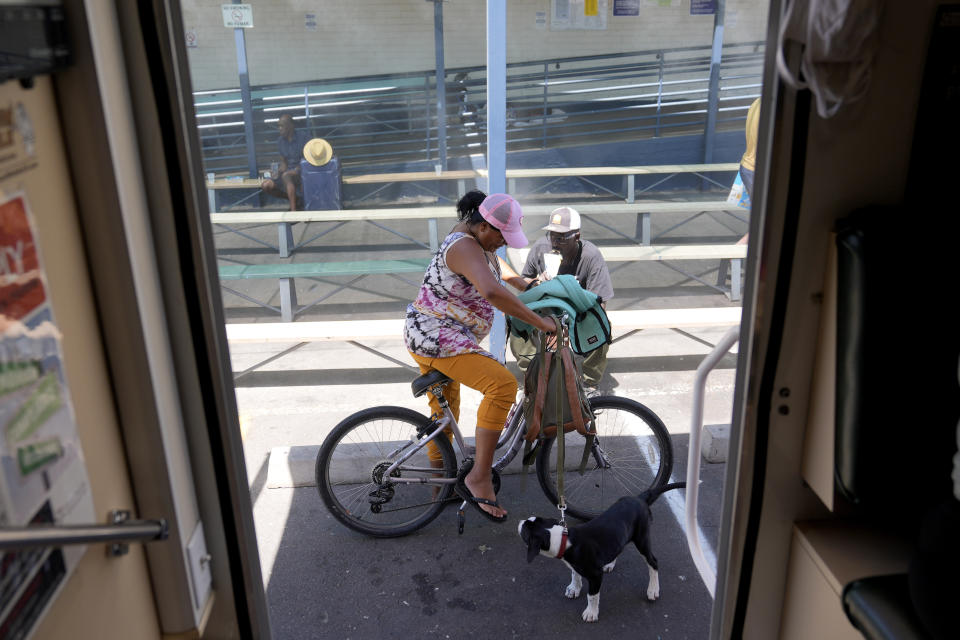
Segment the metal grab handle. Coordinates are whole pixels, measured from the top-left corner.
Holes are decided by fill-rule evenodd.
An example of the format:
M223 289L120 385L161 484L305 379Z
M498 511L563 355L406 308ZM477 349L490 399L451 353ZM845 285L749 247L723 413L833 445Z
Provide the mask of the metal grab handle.
M730 328L711 352L698 367L695 378L693 390L693 400L686 483L686 536L689 549L695 565L712 598L714 597L716 580L715 572L710 566L703 552L698 535L697 517L700 461L700 441L703 424L703 409L706 381L707 376L739 339L739 325Z
M169 534L168 524L165 519L149 520L129 520L129 511L110 511L109 517L112 523L100 525L34 525L26 527L0 527L0 552L15 551L29 548L81 544L110 543L109 554L115 556L125 554L130 543L166 540Z

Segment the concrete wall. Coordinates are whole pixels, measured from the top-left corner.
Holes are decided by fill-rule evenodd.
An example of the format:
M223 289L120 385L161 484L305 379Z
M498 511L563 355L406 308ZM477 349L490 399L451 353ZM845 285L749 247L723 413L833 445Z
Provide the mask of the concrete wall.
M254 27L245 31L250 83L256 85L434 69L434 3L422 0L264 0L252 2ZM550 30L551 0L512 0L508 1L507 62L711 44L714 16L690 16L690 0L669 0L672 6L657 6L656 0L640 0L640 16L613 16L613 0L599 0L606 5L606 30ZM188 48L193 86L197 90L238 87L234 29L223 27L221 0L182 0L183 25L197 46ZM445 58L447 68L485 64L485 0L447 0L443 3ZM768 6L767 0L727 0L724 39L726 43L764 40ZM316 27L307 28L306 14L316 15ZM546 19L546 26L538 26L538 14Z

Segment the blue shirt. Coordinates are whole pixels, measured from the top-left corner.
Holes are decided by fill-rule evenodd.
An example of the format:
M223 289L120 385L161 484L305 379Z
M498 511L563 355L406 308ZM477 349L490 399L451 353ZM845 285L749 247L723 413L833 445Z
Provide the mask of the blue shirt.
M302 131L295 131L293 140L288 140L281 135L278 139L278 145L280 156L286 161L287 169L291 169L299 167L300 161L303 157L303 149L308 141L306 132Z

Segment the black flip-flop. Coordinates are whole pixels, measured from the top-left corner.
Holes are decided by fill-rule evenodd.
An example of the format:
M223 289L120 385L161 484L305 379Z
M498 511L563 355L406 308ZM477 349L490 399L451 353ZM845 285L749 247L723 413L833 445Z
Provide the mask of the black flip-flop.
M471 505L484 516L496 523L503 523L508 519L508 515L496 516L482 508L480 504L501 508L498 502L474 496L466 485L465 480L466 475L472 470L473 464L473 459L469 459L464 462L459 471L454 489L455 493L466 502Z

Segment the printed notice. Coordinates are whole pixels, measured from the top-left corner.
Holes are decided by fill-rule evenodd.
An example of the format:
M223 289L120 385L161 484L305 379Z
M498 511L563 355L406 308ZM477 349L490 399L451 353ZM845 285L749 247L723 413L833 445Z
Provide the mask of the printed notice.
M560 30L605 30L607 26L608 0L551 0L550 29L555 31Z
M639 16L640 0L614 0L613 11L613 16Z
M712 15L716 13L716 0L691 0L690 9L690 15Z
M254 28L252 9L251 4L222 4L221 7L223 18L224 27L231 28Z
M60 338L46 293L43 271L31 226L27 197L21 193L0 202L0 526L17 527L38 524L79 523L95 521L90 489L62 365ZM4 553L0 559L0 638L26 637L83 552L83 546L38 548Z

